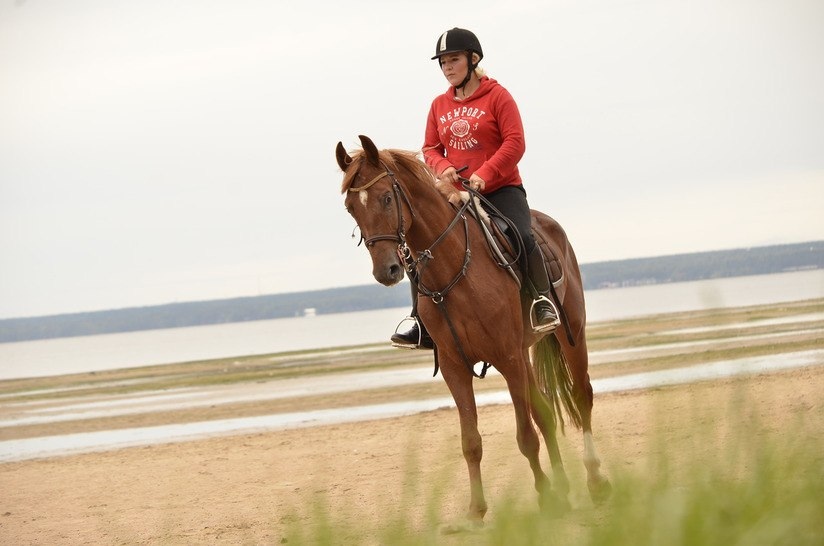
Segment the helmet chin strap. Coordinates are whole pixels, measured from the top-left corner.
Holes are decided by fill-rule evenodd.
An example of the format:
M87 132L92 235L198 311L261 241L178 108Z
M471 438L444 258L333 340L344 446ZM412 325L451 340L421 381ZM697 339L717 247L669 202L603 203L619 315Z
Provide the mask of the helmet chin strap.
M472 64L472 51L467 52L467 58L468 70L466 75L460 85L456 86L456 90L463 90L466 84L469 82L474 71L477 67L477 64Z

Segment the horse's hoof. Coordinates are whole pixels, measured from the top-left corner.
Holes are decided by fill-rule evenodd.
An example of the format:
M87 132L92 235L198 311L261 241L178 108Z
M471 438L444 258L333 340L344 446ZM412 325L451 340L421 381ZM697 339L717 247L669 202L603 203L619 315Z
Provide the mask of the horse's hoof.
M603 504L611 496L612 488L611 484L607 478L599 477L601 478L588 480L587 483L591 498L594 504L599 505Z
M553 491L549 491L539 495L539 506L544 513L551 517L560 517L571 511L571 506L568 500L565 496L560 496Z
M464 533L469 533L477 531L482 528L483 528L484 524L483 520L471 519L461 523L449 524L441 525L439 529L441 535L448 535Z

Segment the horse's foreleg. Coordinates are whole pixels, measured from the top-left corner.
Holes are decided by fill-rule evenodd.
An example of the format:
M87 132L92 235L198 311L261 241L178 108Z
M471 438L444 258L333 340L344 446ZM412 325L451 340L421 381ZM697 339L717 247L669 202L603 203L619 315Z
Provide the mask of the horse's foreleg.
M463 454L467 464L470 483L470 503L468 517L472 521L481 522L487 510L487 505L484 494L481 476L480 464L483 452L481 436L478 429L477 410L472 381L472 377L463 365L451 366L441 359L441 371L458 409L460 422Z

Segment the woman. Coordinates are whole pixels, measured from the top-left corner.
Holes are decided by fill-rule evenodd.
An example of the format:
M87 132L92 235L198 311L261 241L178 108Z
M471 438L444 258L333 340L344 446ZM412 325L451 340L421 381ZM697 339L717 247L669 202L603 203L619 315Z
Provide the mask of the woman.
M536 243L531 232L530 210L517 165L525 151L524 132L518 108L510 93L495 80L486 76L478 64L484 55L476 35L467 29L454 28L443 33L437 40L434 60L438 60L442 71L451 87L433 100L427 120L423 153L425 161L436 173L440 182L448 182L462 190L458 168L469 167L460 174L467 177L472 188L482 193L486 199L514 224L523 240L529 278L540 296L534 305L536 323L545 331L558 325L558 318L549 299L550 284L540 248ZM416 324L407 332L394 334L391 339L395 345L413 348L432 348L432 342L423 326L417 318L417 293L413 284L413 315Z

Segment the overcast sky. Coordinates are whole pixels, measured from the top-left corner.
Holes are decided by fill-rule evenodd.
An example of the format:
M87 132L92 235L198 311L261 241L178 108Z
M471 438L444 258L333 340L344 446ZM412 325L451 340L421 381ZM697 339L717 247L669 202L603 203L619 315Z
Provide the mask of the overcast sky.
M447 85L431 57L440 32L458 25L475 31L484 47L484 69L510 90L521 108L528 146L521 167L531 206L553 215L566 229L582 263L618 259L824 239L824 3L819 0L549 1L416 1L350 0L346 2L47 0L0 0L0 318L309 290L373 283L368 253L349 239L354 224L343 208L334 148L338 141L355 150L359 134L370 135L380 148L420 149L429 103Z

